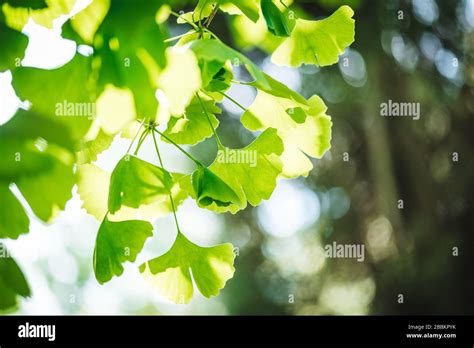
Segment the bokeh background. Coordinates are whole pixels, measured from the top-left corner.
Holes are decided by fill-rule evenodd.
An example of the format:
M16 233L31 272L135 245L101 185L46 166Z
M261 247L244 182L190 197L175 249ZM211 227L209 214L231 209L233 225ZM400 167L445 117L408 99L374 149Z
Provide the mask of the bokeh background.
M339 64L322 69L305 66L298 69L282 68L271 64L267 51L252 44L263 40L242 23L219 14L210 26L226 43L244 51L269 74L308 97L318 93L325 101L334 124L331 150L320 160L314 161L314 169L306 179L280 180L272 198L259 206L231 215L219 215L200 209L191 201L184 202L177 213L183 232L194 241L203 245L229 241L239 248L235 275L218 297L209 300L196 293L190 305L175 305L156 294L140 276L135 266L127 264L124 275L102 286L95 281L92 268L92 254L99 223L82 208L77 192L53 224L45 225L30 214L31 232L6 244L24 271L33 291L33 297L23 301L15 313L28 314L289 314L293 315L364 314L474 314L474 279L471 274L474 263L474 165L471 152L474 147L474 0L363 1L306 0L293 3L300 15L315 19L327 16L344 3L355 9L356 41L344 54ZM50 68L66 64L76 53L76 43L61 38L61 26L69 16L61 16L51 31L29 22L23 31L31 38L23 65ZM226 101L218 130L226 146L241 147L251 142L253 135L244 129L239 122L240 110ZM155 222L156 236L147 241L138 263L167 250L176 236L170 215ZM5 123L21 104L11 86L11 73L0 74L0 123ZM366 253L364 263L352 259L327 259L324 254L324 245L333 243L364 244ZM380 117L380 104L388 101L421 103L421 116L418 121L408 117ZM130 143L118 137L109 150L99 156L97 165L111 171ZM173 149L165 146L165 161L172 170L191 171L189 163ZM256 94L250 87L233 86L229 94L247 107ZM195 147L195 155L211 163L216 150L212 139ZM156 162L152 143L146 142L141 149L141 157ZM171 1L174 10L191 10L193 1ZM170 31L174 36L182 33L184 29L171 23ZM75 11L88 2L80 0Z

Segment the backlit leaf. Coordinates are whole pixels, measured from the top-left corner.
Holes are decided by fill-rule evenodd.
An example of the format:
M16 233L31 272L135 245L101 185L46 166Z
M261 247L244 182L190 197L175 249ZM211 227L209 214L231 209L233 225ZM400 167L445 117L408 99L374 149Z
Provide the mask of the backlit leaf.
M196 144L213 135L212 129L211 129L205 113L198 98L194 97L191 102L186 108L185 113L177 117L173 117L169 120L167 128L164 134L173 141L179 144ZM214 114L221 114L221 109L215 105L214 101L201 96L205 110L206 110L211 122L213 129L217 128L219 122Z
M216 296L226 283L232 277L235 270L233 265L235 257L233 250L233 246L229 243L218 245L211 247L202 247L195 244L188 240L182 233L178 232L176 239L171 249L163 255L149 261L140 267L140 271L145 274L155 288L164 296L176 303L184 304L189 302L193 295L193 279L199 291L206 297Z
M331 65L337 62L340 54L354 41L355 29L355 24L352 18L354 11L348 6L342 6L328 18L321 20L314 21L301 19L296 19L296 24L291 34L275 51L272 56L272 62L278 65L284 65L294 67L298 67L303 64L314 64L320 66L324 66Z
M259 130L271 127L276 129L279 136L283 141L285 150L282 156L283 166L282 176L289 177L306 176L312 168L311 162L306 155L320 159L330 147L332 121L326 113L327 108L323 101L318 96L314 95L305 103L292 99L276 96L259 90L256 98L249 108L243 115L241 119L244 126L251 130ZM297 115L293 115L296 111Z
M134 262L138 254L142 249L147 238L152 236L153 226L148 222L137 220L133 220L117 222L109 221L106 215L98 231L94 253L94 269L97 280L102 284L111 280L113 276L120 276L124 270L122 264L127 261Z
M166 171L134 156L126 155L118 163L111 176L108 203L109 211L113 214L119 210L122 205L133 208L137 208L144 204L148 204L166 199L170 192L172 185L172 176Z

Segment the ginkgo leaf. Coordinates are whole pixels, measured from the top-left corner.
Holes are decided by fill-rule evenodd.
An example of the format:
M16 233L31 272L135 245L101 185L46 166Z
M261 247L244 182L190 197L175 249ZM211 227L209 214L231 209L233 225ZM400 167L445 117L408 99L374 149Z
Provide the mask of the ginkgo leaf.
M337 62L340 54L354 41L355 31L355 23L352 17L354 13L352 9L348 6L342 6L329 17L325 19L315 21L300 19L296 19L296 23L290 37L284 40L282 44L276 49L272 56L272 62L278 65L282 65L294 67L298 67L303 64L314 64L320 66L324 66L331 65Z
M232 15L243 14L252 21L255 22L259 19L259 5L258 1L254 0L220 0L221 8L223 11L228 13Z
M90 90L91 85L89 81L90 65L89 59L80 55L76 55L72 61L57 69L47 70L25 67L15 69L12 71L13 79L12 84L20 99L30 101L32 105L29 111L37 113L43 117L52 119L67 127L72 138L77 141L85 135L89 128L95 115L95 107L93 95Z
M207 298L218 295L220 290L224 287L227 281L232 278L235 269L233 265L235 257L232 244L228 243L209 247L202 247L195 244L188 240L182 233L178 232L176 239L171 249L163 255L151 260L140 266L140 270L150 281L153 286L164 296L176 303L184 304L189 302L193 295L193 279L199 291Z
M29 4L24 7L18 7L19 4L11 4L8 2L2 5L2 9L6 18L6 22L9 27L18 31L21 31L31 18L36 24L52 29L54 20L62 15L70 13L76 1L77 0L44 0L48 7L34 6L36 8L30 8Z
M199 165L192 175L192 182L195 193L198 206L203 207L208 207L217 206L218 208L231 206L232 205L242 206L243 202L232 188L227 184L218 176L206 167Z
M285 37L280 37L276 36L269 31L263 15L261 15L257 22L253 22L245 16L235 16L229 20L232 22L231 30L233 38L236 47L246 50L257 47L268 54L271 54L283 41Z
M87 212L95 217L98 221L102 220L104 215L108 212L108 202L109 186L111 174L93 164L85 164L77 166L77 179L78 193L83 203L82 206ZM167 198L150 204L142 205L137 209L123 206L113 215L109 214L108 218L112 221L121 221L133 219L152 221L173 211L171 201ZM190 181L190 175L186 175L172 172L173 184L171 191L175 207L178 207L189 195L192 188Z
M97 81L97 90L99 94L107 84L112 84L117 87L129 88L133 93L137 117L142 118L155 118L158 105L155 95L157 72L166 65L164 36L162 30L155 19L155 14L164 3L163 1L135 0L132 7L128 0L94 0L90 5L76 15L79 19L63 26L63 37L65 30L66 36L81 43L94 43L94 50L92 64L94 68L93 79ZM73 30L87 22L87 29L78 30L79 35ZM103 17L108 7L107 16Z
M273 2L273 0L261 0L261 7L263 15L267 25L268 30L273 34L277 36L281 36L285 37L289 36L291 32L287 17L285 15Z
M113 276L120 276L124 269L122 264L127 261L134 262L138 254L142 249L147 238L152 236L153 227L149 222L137 220L133 220L117 222L109 221L106 215L99 229L96 241L93 260L96 279L102 284L112 279Z
M90 130L85 136L83 140L79 142L77 153L76 151L77 161L76 159L77 164L83 164L92 162L97 160L97 156L104 151L109 148L113 141L114 137L113 135L110 135L104 132L96 122L97 127L94 127L94 122Z
M244 126L251 130L260 130L270 127L275 128L283 141L285 150L282 156L283 166L282 176L289 177L306 176L312 168L312 163L306 155L320 159L330 147L332 121L326 113L327 108L323 101L316 95L312 96L305 104L293 99L279 97L259 90L257 96L252 104L242 116L241 121ZM296 112L298 116L292 116Z
M194 10L183 14L178 18L177 23L182 24L188 22L195 22L202 21L211 15L215 6L219 6L222 11L232 15L244 15L254 22L258 21L259 15L259 6L258 1L254 0L199 0Z
M194 145L214 135L210 127L209 122L203 109L204 106L211 124L214 129L220 124L214 114L221 114L221 109L215 105L215 101L212 100L203 96L201 96L203 107L197 97L194 97L190 104L187 106L184 114L178 117L171 117L168 123L167 128L164 134L173 141L179 144L189 144ZM161 138L165 141L167 139Z
M78 13L70 20L72 28L76 31L79 36L83 39L85 43L89 44L93 44L94 38L97 31L105 17L110 7L111 0L92 0L89 6L88 6L82 11Z
M97 111L96 119L105 133L110 134L116 134L131 122L136 119L136 115L133 95L128 88L119 88L109 84L107 85L102 93L96 101L96 113Z
M246 147L242 149L238 149L220 148L216 159L209 168L225 182L234 191L238 194L239 201L225 206L220 206L212 205L207 208L218 212L229 211L233 213L246 207L248 201L251 205L255 206L261 203L262 199L269 199L276 186L277 179L282 170L282 162L280 158L283 152L283 144L275 129L266 129L256 140Z
M161 201L167 198L173 184L171 175L163 169L155 166L134 156L126 155L119 161L111 175L108 203L109 212L113 214L119 210L122 205L134 208L138 208L143 204L149 204L157 201Z
M206 62L216 61L220 63L222 68L229 61L234 65L244 65L250 74L263 85L269 85L263 72L248 58L242 54L234 50L220 41L212 39L202 39L191 42L191 47L194 52L200 61L208 61Z
M0 51L0 72L7 70L12 69L18 66L22 59L23 59L28 42L28 38L23 34L7 27L0 21L0 41L2 44L2 48Z
M86 211L100 221L106 214L108 210L108 197L110 178L110 173L109 173L93 164L83 164L77 166L77 171L76 169L78 193L83 203L82 206Z
M49 222L64 208L66 204L72 197L72 189L75 183L75 178L72 165L65 164L57 160L51 169L33 177L23 177L18 180L16 184L36 216L45 222Z
M0 154L2 158L0 165L0 182L6 184L15 183L32 210L39 218L46 222L50 221L72 196L71 190L74 184L73 159L73 147L68 130L63 124L57 122L51 117L40 117L35 112L21 110L10 120L0 127ZM11 206L15 206L12 201Z
M53 118L42 117L31 111L19 110L14 117L5 124L0 127L0 159L0 181L5 181L9 183L14 182L21 177L26 176L33 177L52 168L56 160L61 159L68 160L72 154L74 147L67 128L60 123L56 122ZM50 152L46 150L51 148L53 144L55 149L59 148L64 149L66 153L69 151L69 157L61 151Z
M233 77L232 69L227 65L218 70L212 77L209 83L206 85L204 89L209 92L224 92L228 90L231 86L231 82ZM212 93L210 94L214 97Z
M201 72L202 84L202 88L205 92L207 96L213 99L217 102L221 102L224 97L222 93L226 92L230 88L233 77L232 67L229 61L224 66L221 61L213 60L210 61L206 60L200 60L199 64Z
M20 234L27 233L29 229L29 219L20 203L10 190L7 184L0 182L0 200L1 204L0 215L0 238L6 238L17 239Z
M18 302L18 296L25 297L31 296L31 291L23 273L18 265L13 258L8 256L8 251L4 245L5 244L0 243L0 253L3 257L0 257L0 310L4 310L12 308L16 306Z
M168 63L166 67L160 74L157 82L159 87L167 98L169 111L171 115L179 115L183 113L195 94L201 87L201 76L197 58L193 52L189 50L173 48L167 48L166 55Z

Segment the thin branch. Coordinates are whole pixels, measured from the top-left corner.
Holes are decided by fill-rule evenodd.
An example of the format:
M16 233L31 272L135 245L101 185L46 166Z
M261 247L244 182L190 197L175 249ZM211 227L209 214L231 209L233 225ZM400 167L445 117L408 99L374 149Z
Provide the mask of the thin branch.
M204 166L203 165L200 161L195 158L180 146L171 139L161 132L155 128L154 127L153 131L159 134L165 139L176 147L184 154L195 163L198 165Z
M146 120L142 120L142 121L138 130L131 142L129 147L127 151L127 155L129 153L137 137L140 132L145 121Z
M218 147L223 147L223 146L217 133L213 125L212 124L211 120L207 111L201 98L197 92L196 94L195 94L199 101L202 109L205 114L210 127L216 139L216 140Z
M218 91L218 93L222 95L231 101L240 108L244 111L247 111L247 109L234 99L226 94L222 92Z
M176 209L172 195L172 193L170 190L169 195L169 196L172 208L174 218L176 226L178 233L180 233L180 229L176 213ZM161 166L163 170L167 170L164 167L161 155L160 154L160 153L155 135L154 131L153 133L152 131L152 136L156 152Z

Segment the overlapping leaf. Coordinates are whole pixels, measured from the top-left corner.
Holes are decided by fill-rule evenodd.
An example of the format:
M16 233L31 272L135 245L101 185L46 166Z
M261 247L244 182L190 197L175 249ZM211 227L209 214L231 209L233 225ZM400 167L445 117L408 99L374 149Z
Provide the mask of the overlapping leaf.
M93 164L84 164L77 167L77 178L78 192L83 202L83 206L89 214L93 215L100 222L108 211L108 199L111 174ZM109 220L118 221L137 219L151 221L172 212L172 205L168 198L159 197L158 201L148 204L143 204L137 209L123 206L114 214L109 214ZM171 173L173 184L172 182L171 192L175 206L179 206L189 195L192 188L189 175L185 175L177 173Z
M189 144L193 145L200 142L213 135L212 129L211 129L203 108L204 107L210 119L210 123L214 129L218 126L219 122L215 116L215 114L221 114L221 109L215 105L215 101L204 97L200 97L203 101L203 106L197 97L194 97L191 102L186 108L185 113L177 117L173 117L169 120L166 131L163 133L173 141L179 144Z
M168 198L173 184L171 175L166 171L134 156L126 155L118 163L111 175L108 202L108 206L110 213L114 214L124 205L133 208L137 208L145 204L149 204L155 202L160 202Z
M241 119L244 126L251 130L261 130L270 127L275 128L278 132L279 137L283 140L285 150L282 156L283 166L282 175L286 177L296 177L302 175L306 176L312 168L312 164L306 155L317 158L321 158L330 146L332 121L326 113L327 108L323 101L316 95L306 100L294 92L285 97L280 96L286 89L279 83L273 80L272 84L274 88L266 91L260 89L253 103L243 115Z
M352 17L354 13L352 9L348 6L342 6L328 18L321 20L313 21L301 19L297 19L295 26L289 38L285 39L281 45L276 49L272 56L272 61L276 64L297 67L303 64L314 64L320 66L326 66L336 63L340 54L354 41L355 29L355 23Z
M231 15L242 14L255 23L259 17L259 0L199 0L195 8L192 12L185 13L178 18L178 23L195 22L202 21L212 14L213 9L217 6L223 11Z
M234 65L244 65L252 76L263 85L268 85L268 81L263 73L251 60L242 54L234 50L220 41L212 39L203 39L192 42L191 48L194 52L200 61L212 62L213 61L220 63L221 68L229 61Z

